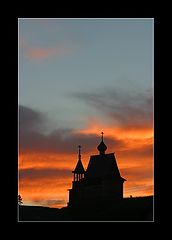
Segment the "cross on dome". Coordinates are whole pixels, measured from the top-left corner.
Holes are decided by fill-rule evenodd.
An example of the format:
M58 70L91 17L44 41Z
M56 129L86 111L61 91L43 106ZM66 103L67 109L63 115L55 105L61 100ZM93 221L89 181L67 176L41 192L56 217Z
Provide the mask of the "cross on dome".
M104 132L101 132L102 136L102 142L103 140L103 136Z

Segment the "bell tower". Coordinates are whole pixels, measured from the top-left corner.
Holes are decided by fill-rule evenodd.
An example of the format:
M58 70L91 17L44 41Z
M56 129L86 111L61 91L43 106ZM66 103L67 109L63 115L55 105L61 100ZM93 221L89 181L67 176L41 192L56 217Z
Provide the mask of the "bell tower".
M85 171L81 160L81 147L79 144L78 149L78 160L77 164L75 168L72 172L74 175L74 180L72 181L77 182L84 178Z

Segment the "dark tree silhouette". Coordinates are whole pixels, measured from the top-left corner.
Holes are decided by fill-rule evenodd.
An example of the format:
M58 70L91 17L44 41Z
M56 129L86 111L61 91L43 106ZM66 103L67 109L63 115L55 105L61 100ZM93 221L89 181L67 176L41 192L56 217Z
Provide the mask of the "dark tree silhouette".
M22 198L21 195L18 195L18 203L19 205L23 204Z

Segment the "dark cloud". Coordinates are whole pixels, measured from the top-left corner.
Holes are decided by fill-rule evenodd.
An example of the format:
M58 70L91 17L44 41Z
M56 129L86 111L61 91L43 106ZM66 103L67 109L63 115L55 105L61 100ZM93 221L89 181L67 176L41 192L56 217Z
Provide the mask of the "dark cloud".
M139 127L152 126L153 116L153 95L151 91L147 91L143 93L136 94L135 92L132 93L121 89L117 90L112 89L110 90L105 89L105 92L89 93L79 93L73 94L73 96L82 100L93 107L100 111L102 111L104 115L111 117L114 121L123 127Z
M20 146L20 151L26 151L41 152L68 153L76 153L78 145L82 145L82 153L87 152L97 147L100 141L100 138L93 134L86 135L84 134L77 134L69 132L68 134L69 135L64 137L61 131L55 130L55 131L47 135L41 134L43 133L33 132L24 132L20 133L20 138L19 142ZM117 148L124 145L124 143L122 140L107 138L106 136L106 143L109 147L113 145L113 146Z
M36 127L38 126L45 122L46 122L46 116L44 120L44 115L40 113L28 108L22 107L20 111L20 115L21 121L19 135L19 146L20 152L24 151L33 152L39 152L70 153L75 153L77 150L77 146L80 145L82 146L82 152L86 152L96 148L100 141L100 139L97 135L93 134L87 134L89 135L84 134L74 133L72 129L56 129L48 134L44 134L42 129ZM118 147L124 145L123 141L116 139L106 138L106 144L109 146L114 145L112 146Z
M19 130L22 131L30 131L35 130L33 131L38 131L42 129L44 125L46 120L46 116L42 113L40 112L24 106L19 105Z
M23 169L19 170L19 179L21 180L26 179L33 180L37 179L52 178L50 179L54 178L65 177L71 177L71 170L69 169L65 169L45 168L41 169L30 168L26 169Z

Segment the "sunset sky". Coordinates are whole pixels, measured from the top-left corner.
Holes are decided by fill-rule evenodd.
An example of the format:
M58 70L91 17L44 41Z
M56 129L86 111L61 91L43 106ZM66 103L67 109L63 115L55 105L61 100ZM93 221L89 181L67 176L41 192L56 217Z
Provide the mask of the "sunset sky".
M115 152L116 157L121 176L128 180L124 184L124 197L153 195L153 112L154 70L153 19L18 19L19 31L18 39L19 51L19 187L19 191L25 205L39 205L53 207L59 207L66 206L68 199L68 190L71 186L73 178L72 172L77 162L78 145L82 145L82 158L83 164L86 170L90 155L98 154L97 147L101 139L101 132L104 131L104 141L108 148L106 153Z

